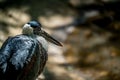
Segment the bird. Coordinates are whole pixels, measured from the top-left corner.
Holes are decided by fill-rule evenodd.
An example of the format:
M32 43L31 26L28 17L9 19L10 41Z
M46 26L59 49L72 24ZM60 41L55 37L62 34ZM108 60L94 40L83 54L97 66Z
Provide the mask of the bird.
M52 37L47 33L44 31L40 22L36 21L33 20L23 25L22 32L21 34L12 37L8 37L8 38L3 44L0 50L0 80L35 80L39 74L43 71L45 65L48 58L48 54L47 54L49 42L50 42L58 46L62 46L62 44L58 41Z

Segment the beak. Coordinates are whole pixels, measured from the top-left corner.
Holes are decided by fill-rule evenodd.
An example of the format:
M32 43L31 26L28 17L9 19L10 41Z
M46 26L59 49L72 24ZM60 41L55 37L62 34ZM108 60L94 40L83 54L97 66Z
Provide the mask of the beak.
M58 46L62 46L62 44L58 41L49 35L49 34L42 30L39 30L39 31L38 35L42 36L47 40L52 43Z

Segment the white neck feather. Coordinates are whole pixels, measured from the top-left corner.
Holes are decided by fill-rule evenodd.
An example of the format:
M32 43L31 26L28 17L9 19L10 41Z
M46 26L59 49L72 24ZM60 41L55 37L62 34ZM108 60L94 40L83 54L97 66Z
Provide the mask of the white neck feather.
M33 37L35 38L41 43L43 48L47 51L48 51L48 43L46 39L44 37L40 36L35 36L37 37ZM33 29L29 24L25 24L23 27L23 29L22 33L25 34L29 35L33 35Z
M25 24L23 27L23 29L22 33L24 34L28 34L29 35L33 34L33 29L29 24Z

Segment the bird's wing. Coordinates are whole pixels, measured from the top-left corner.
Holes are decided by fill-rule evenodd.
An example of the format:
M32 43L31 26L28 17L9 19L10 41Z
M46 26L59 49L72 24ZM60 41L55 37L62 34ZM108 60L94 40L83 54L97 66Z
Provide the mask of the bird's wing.
M31 60L32 56L34 53L37 46L35 45L37 45L35 41L31 38L29 38L26 36L21 35L11 38L7 39L7 40L3 45L1 48L0 53L0 68L3 72L4 73L7 71L11 71L8 69L16 70L16 71L23 68L25 64L26 64Z
M8 58L9 60L10 54L11 56L11 52L10 49L11 51L10 43L8 42L10 42L12 38L10 36L3 44L0 50L0 72L2 69L3 73L6 69L7 65L6 63Z

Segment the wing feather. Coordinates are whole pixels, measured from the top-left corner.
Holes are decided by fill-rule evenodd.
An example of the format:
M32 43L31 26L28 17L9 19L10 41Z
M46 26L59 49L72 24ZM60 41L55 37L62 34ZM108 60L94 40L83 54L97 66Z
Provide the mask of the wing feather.
M35 47L36 45L34 40L27 39L23 40L25 39L18 39L14 41L16 44L14 47L14 51L15 49L14 53L10 59L10 62L14 65L16 69L23 68L24 64L30 61L31 58L34 53Z
M25 64L26 64L30 61L33 54L34 54L36 45L36 41L35 41L31 38L24 35L20 35L15 37L9 38L8 38L6 42L5 42L1 48L0 53L0 67L4 73L11 70L8 69L18 70L23 68Z

